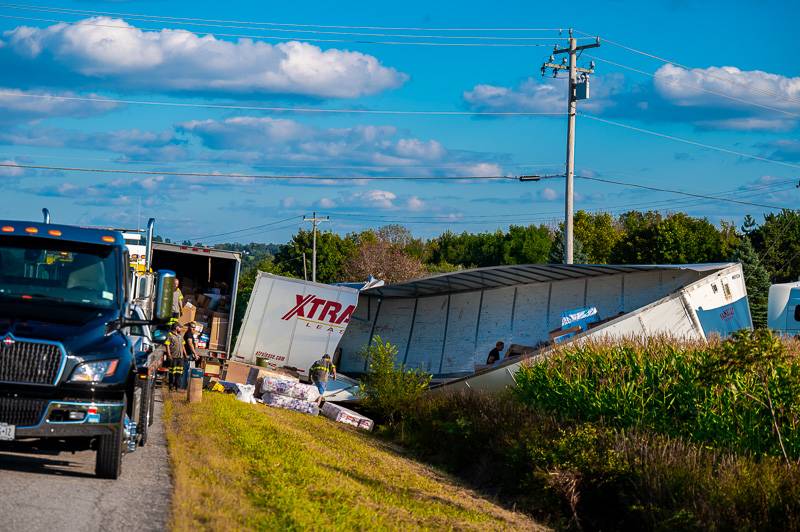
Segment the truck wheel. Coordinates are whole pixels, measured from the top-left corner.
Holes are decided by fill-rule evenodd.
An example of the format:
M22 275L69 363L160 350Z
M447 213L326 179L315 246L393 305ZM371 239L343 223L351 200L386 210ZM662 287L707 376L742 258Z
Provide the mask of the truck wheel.
M117 479L121 473L123 449L124 421L124 413L122 418L116 427L112 428L111 433L98 437L98 445L96 455L96 462L95 473L100 478L113 479Z
M148 421L148 426L151 426L154 422L154 415L156 387L156 382L154 377L151 383L150 390L150 402L149 409L150 413Z
M146 444L148 436L148 429L152 415L151 404L151 397L153 393L150 379L149 378L142 388L140 402L141 400L141 405L139 409L139 417L137 421L137 431L139 435L139 446L143 446Z

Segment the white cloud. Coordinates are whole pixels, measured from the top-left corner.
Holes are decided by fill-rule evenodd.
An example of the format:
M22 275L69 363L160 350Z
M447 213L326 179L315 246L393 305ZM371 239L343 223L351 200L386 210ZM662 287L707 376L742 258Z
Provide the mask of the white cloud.
M30 90L30 91L4 87L0 87L0 122L14 122L14 121L65 116L78 117L86 117L104 113L116 108L118 104L102 102L92 102L64 99L77 96L72 92L51 92ZM94 94L83 95L92 98L98 96Z
M508 112L536 112L553 113L566 112L566 79L545 78L541 80L529 77L514 88L484 84L475 85L472 90L464 92L463 97L466 103L473 109L483 111ZM596 112L614 104L610 97L622 91L624 78L618 75L592 77L591 86L592 98L582 102L582 108L588 111Z
M425 202L416 196L412 196L406 201L406 205L408 210L415 211L419 211L424 210L426 206Z
M558 192L551 188L547 187L541 190L540 195L541 198L547 201L552 201L557 200L559 196Z
M378 93L402 85L407 79L406 75L383 65L373 56L357 52L335 49L323 50L311 44L295 41L273 44L247 39L232 41L217 39L212 35L202 36L183 30L144 31L120 19L105 17L93 17L75 24L58 23L45 28L21 26L5 32L0 47L17 58L38 62L44 68L62 68L69 73L112 84L119 90L153 90L244 94L261 93L289 94L328 98L351 98Z
M730 66L687 69L667 63L655 72L654 86L657 93L675 106L733 111L745 115L726 118L702 120L697 122L699 126L739 130L768 130L779 131L793 128L798 121L790 115L772 110L776 109L790 113L800 113L800 77L789 77L757 70L746 71ZM718 95L726 94L729 98Z
M368 125L339 128L321 128L309 126L290 119L245 116L218 120L213 119L185 122L178 127L178 131L198 138L204 146L216 151L215 157L222 161L234 161L267 168L276 165L291 165L292 169L286 172L308 172L317 175L414 175L426 177L469 175L494 176L502 173L498 163L480 161L485 157L477 153L449 151L437 140L400 136L396 127ZM354 180L353 184L365 184L365 180Z
M326 208L328 209L336 207L336 203L333 199L325 197L324 197L319 200L318 199L317 205L322 208Z
M380 209L391 209L395 207L394 201L397 199L397 195L391 191L377 190L370 190L368 191L352 193L351 197L351 201L355 203L360 203L366 207L372 207Z

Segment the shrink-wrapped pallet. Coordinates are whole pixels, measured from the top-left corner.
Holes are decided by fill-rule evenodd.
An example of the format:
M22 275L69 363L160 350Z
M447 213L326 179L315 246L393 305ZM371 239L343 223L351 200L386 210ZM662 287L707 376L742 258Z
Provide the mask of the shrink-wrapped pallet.
M334 403L325 402L320 411L324 416L334 421L351 425L369 431L373 429L373 421L365 416Z
M319 415L319 407L316 402L303 400L286 396L267 392L263 394L262 399L265 405L292 410L313 415Z
M263 393L277 394L305 401L315 401L319 396L318 390L315 386L301 383L297 381L282 378L271 375L265 375L262 380L261 391Z

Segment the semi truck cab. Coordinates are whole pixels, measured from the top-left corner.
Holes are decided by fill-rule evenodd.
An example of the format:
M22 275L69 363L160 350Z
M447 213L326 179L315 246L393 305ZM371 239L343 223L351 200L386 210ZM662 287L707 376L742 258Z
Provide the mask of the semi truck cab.
M174 277L170 272L158 272L154 297L154 311L148 320L133 304L129 251L120 232L47 223L43 223L0 221L0 445L47 450L97 450L96 475L106 478L117 478L121 470L122 454L135 449L137 443L136 422L150 417L141 415L142 404L153 400L142 400L142 393L148 393L137 381L148 378L137 364L136 344L131 331L147 324L162 328L170 316Z

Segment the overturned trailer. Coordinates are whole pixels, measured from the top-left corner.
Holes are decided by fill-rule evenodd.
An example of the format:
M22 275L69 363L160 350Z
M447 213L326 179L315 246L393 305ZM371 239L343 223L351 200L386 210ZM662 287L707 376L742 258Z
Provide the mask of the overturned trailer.
M553 332L562 327L565 312L583 308L593 308L597 320L575 337L620 337L662 334L702 340L713 334L725 336L739 329L752 327L746 288L740 263L690 265L518 265L475 269L434 276L404 283L363 290L350 323L341 340L341 372L356 376L366 370L361 351L375 335L398 346L398 360L407 366L430 372L436 381L452 386L473 387L490 390L513 383L513 375L520 360L543 350L552 342ZM522 350L523 356L505 359L490 367L484 366L488 353L498 340Z

